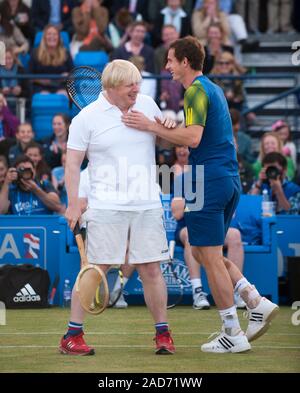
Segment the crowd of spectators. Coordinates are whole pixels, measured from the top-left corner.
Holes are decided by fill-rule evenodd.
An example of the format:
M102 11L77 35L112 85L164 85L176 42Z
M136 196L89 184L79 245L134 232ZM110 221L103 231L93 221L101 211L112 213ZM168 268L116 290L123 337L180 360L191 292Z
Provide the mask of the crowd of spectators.
M53 134L46 139L36 140L29 117L21 124L10 102L21 97L31 97L33 93L52 94L65 94L64 79L73 67L78 53L89 51L106 51L110 59L120 58L132 61L139 69L144 78L141 88L142 93L152 96L159 104L166 116L173 117L179 124L183 119L182 107L184 90L180 84L165 78L170 76L164 65L168 46L178 38L190 34L195 36L204 44L206 55L203 73L216 75L214 80L223 90L230 107L244 192L255 192L253 184L257 186L262 179L267 157L272 153L283 155L284 159L280 163L282 182L295 180L297 165L297 153L289 124L280 118L271 126L272 132L265 133L261 140L260 152L257 158L253 154L250 137L244 132L245 121L241 118L241 111L247 108L247 99L242 80L230 78L249 72L239 62L240 49L250 44L248 33L259 34L263 29L271 33L282 32L291 33L298 28L296 18L293 26L291 16L299 12L297 2L268 0L268 25L262 28L259 16L263 5L261 1L207 0L124 0L120 1L90 0L62 0L58 1L42 0L0 0L0 40L6 44L5 65L0 67L0 177L1 197L6 207L1 213L28 214L26 203L16 199L13 189L21 197L26 192L40 201L36 202L37 209L29 209L30 213L38 210L41 204L45 212L63 212L67 202L64 180L65 153L70 120L65 113L57 113L52 119ZM158 141L157 154L158 163L180 168L180 161L187 154L184 147L175 148L165 141ZM18 168L28 169L32 169L32 177L28 180L20 179ZM46 76L30 81L18 77L25 73L38 74ZM48 79L47 74L60 75L62 79ZM69 45L63 40L62 31L69 37ZM249 113L246 121L253 121L256 115ZM163 78L157 81L151 78L154 74ZM60 202L52 198L52 194L60 196ZM293 203L293 212L297 211L297 203ZM12 198L9 205L5 198ZM50 195L50 203L44 194Z

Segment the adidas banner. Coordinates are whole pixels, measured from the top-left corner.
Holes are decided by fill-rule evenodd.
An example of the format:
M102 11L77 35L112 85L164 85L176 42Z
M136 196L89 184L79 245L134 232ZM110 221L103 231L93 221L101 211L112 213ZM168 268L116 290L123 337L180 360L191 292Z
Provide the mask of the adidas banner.
M39 308L48 307L48 294L50 281L48 272L45 270L29 264L17 265L11 265L7 264L0 268L0 301L4 302L7 308Z

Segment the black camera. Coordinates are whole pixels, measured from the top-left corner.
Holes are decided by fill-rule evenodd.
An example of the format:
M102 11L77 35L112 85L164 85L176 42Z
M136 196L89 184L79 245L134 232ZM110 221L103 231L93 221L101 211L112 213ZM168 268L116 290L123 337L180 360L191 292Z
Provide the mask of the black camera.
M269 166L266 170L266 176L268 180L275 180L281 175L281 171L275 166Z
M18 177L18 182L20 179L27 180L32 180L33 178L33 172L31 168L28 168L20 167L15 171L17 171Z

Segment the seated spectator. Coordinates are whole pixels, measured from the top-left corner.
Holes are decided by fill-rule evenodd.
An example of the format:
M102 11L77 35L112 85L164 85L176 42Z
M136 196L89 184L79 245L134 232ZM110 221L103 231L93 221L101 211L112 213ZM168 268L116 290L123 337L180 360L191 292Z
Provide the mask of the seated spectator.
M24 151L25 155L29 157L32 161L34 165L36 172L36 179L39 181L46 181L46 180L51 182L52 175L49 167L44 159L43 154L43 150L41 145L34 141L31 141L26 147Z
M109 6L110 10L111 16L116 15L119 10L123 8L127 9L129 12L133 21L143 21L148 22L148 6L147 8L148 3L151 3L147 0L134 0L136 1L128 0L113 0L111 5ZM150 2L152 3L154 1L153 0Z
M29 157L23 155L19 157L15 163L15 167L9 168L3 185L0 194L0 214L28 215L41 214L47 214L58 213L62 211L62 206L59 201L59 198L52 185L49 181L39 182L36 178L36 172L33 163Z
M14 115L12 113L7 105L6 99L5 99L4 95L0 93L0 154L3 155L8 156L8 152L10 148L14 143L14 139L18 125L19 125L19 119Z
M74 57L79 50L92 51L103 50L108 51L112 49L110 42L104 34L108 25L108 10L101 5L102 0L83 0L81 5L74 8L72 12L72 21L75 33L72 42L72 56Z
M73 8L78 5L78 0L61 0L59 6L57 2L50 0L32 0L31 10L32 14L32 22L35 32L42 31L46 25L51 24L56 26L60 30L66 31L70 34L72 34L73 30L71 17L71 13Z
M27 122L23 123L22 123L17 127L16 136L15 134L17 143L9 149L9 153L8 156L10 165L14 165L16 158L20 155L24 154L25 149L28 144L34 139L34 134L31 123Z
M61 165L61 159L62 153L66 151L66 150L70 120L68 116L62 113L60 114L56 114L53 118L52 122L53 132L53 136L43 141L42 145L45 152L45 158L47 163L49 164L50 168L53 168Z
M63 152L61 156L61 166L56 167L52 169L52 182L54 187L58 193L59 194L61 203L62 203L66 208L68 204L67 197L67 192L65 186L65 170L66 156L66 152ZM87 173L87 168L82 172L86 171ZM86 207L83 211L86 210L87 206ZM81 182L81 178L80 176L80 180ZM80 186L79 189L80 191Z
M264 158L268 153L275 152L282 153L282 143L277 133L273 132L267 132L262 136L260 144L260 150L258 158L252 165L253 170L255 178L258 179L262 168L262 162ZM289 157L287 157L287 176L289 180L293 179L295 175L295 168L292 159Z
M7 48L10 47L14 48L14 53L16 54L23 53L27 53L29 49L29 44L23 34L17 26L10 22L10 21L6 15L0 12L0 42L3 42Z
M287 160L280 152L273 152L265 155L262 161L262 167L259 174L259 179L253 185L250 194L259 195L266 189L268 192L270 200L276 202L276 214L300 214L300 186L286 179L287 169Z
M133 22L129 28L129 32L130 40L123 45L113 51L111 55L111 60L118 59L122 59L127 60L131 57L136 55L144 57L145 65L145 71L152 73L154 73L154 53L153 48L146 44L144 44L144 40L146 35L146 27L144 22Z
M113 49L118 47L124 45L129 38L129 25L134 21L128 9L124 8L120 8L114 16L108 25L106 33L109 40Z
M238 79L215 79L215 83L219 85L222 89L228 102L229 108L234 108L241 111L245 105L245 101L246 99L243 85L243 81ZM224 76L229 75L231 76L236 75L236 76L244 74L246 70L238 64L235 59L233 54L229 52L222 52L216 60L215 65L211 71L212 75L220 75Z
M29 66L31 74L55 74L65 76L70 72L73 67L73 63L70 54L63 45L60 35L59 29L53 25L47 25L44 29L43 36L39 46L33 50ZM34 93L51 93L66 94L64 80L35 79L33 85L33 89Z
M175 152L175 162L173 166L174 175L177 176L181 175L183 173L188 171L189 169L188 162L189 152L189 148L186 146L175 146L174 150Z
M281 120L277 120L272 126L272 131L277 133L281 141L283 146L282 149L282 154L287 157L290 157L292 160L295 168L297 168L297 153L296 146L294 142L292 142L292 136L290 126L285 122Z
M8 168L8 164L5 156L1 155L0 156L0 191L1 191L7 172Z
M205 57L203 67L203 73L208 74L210 73L215 64L215 59L220 57L222 52L229 52L233 54L233 47L229 45L224 43L224 34L222 30L222 26L217 23L213 23L208 27L207 38L207 44L204 49L205 49Z
M0 86L1 92L4 96L17 97L23 97L28 95L28 88L27 83L25 79L18 79L18 74L24 74L24 70L19 61L15 53L14 52L13 48L7 48L5 54L5 66L0 66ZM13 77L8 79L1 77Z
M191 25L190 16L183 10L182 5L182 0L166 0L166 7L163 8L156 17L155 26L152 32L153 36L153 43L155 47L161 43L162 27L169 24L174 26L180 38L191 34Z
M0 12L2 15L6 15L7 19L11 22L18 27L25 37L31 41L29 42L33 42L34 33L31 22L31 14L30 16L31 11L29 7L21 0L4 0L0 7Z
M248 135L244 132L241 129L241 115L239 111L233 108L230 109L230 114L233 128L234 136L236 139L238 147L238 153L243 159L249 163L253 163L255 159L252 152L252 141L249 135Z
M153 98L153 100L156 100L157 84L157 82L155 78L149 79L151 78L143 78L145 77L150 77L154 75L150 73L146 71L145 72L145 67L144 58L141 56L133 56L129 58L129 61L133 63L138 69L143 77L140 88L140 93L143 94L147 95Z
M192 27L193 35L200 40L200 41L204 46L207 45L207 41L208 37L207 35L209 26L216 23L220 25L223 33L223 41L224 45L231 45L230 36L230 27L228 17L225 13L219 10L218 4L217 0L204 0L203 5L200 9L196 9L193 11L191 25L192 23Z
M155 73L159 75L161 71L165 69L167 54L168 49L171 44L179 38L179 34L174 26L170 24L165 24L167 25L162 26L161 35L161 39L162 43L155 49L154 53Z

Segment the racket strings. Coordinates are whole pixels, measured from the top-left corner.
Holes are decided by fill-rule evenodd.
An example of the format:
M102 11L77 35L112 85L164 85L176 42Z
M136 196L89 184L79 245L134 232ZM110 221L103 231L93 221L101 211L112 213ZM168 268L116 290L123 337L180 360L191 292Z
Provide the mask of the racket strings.
M74 103L81 109L93 102L96 101L102 89L101 74L96 70L90 67L78 67L73 70L69 76L66 85L68 94Z
M97 314L104 310L107 305L108 301L108 289L106 280L104 275L96 268L94 266L88 265L81 273L78 279L77 290L79 294L81 304L84 309L88 312Z

